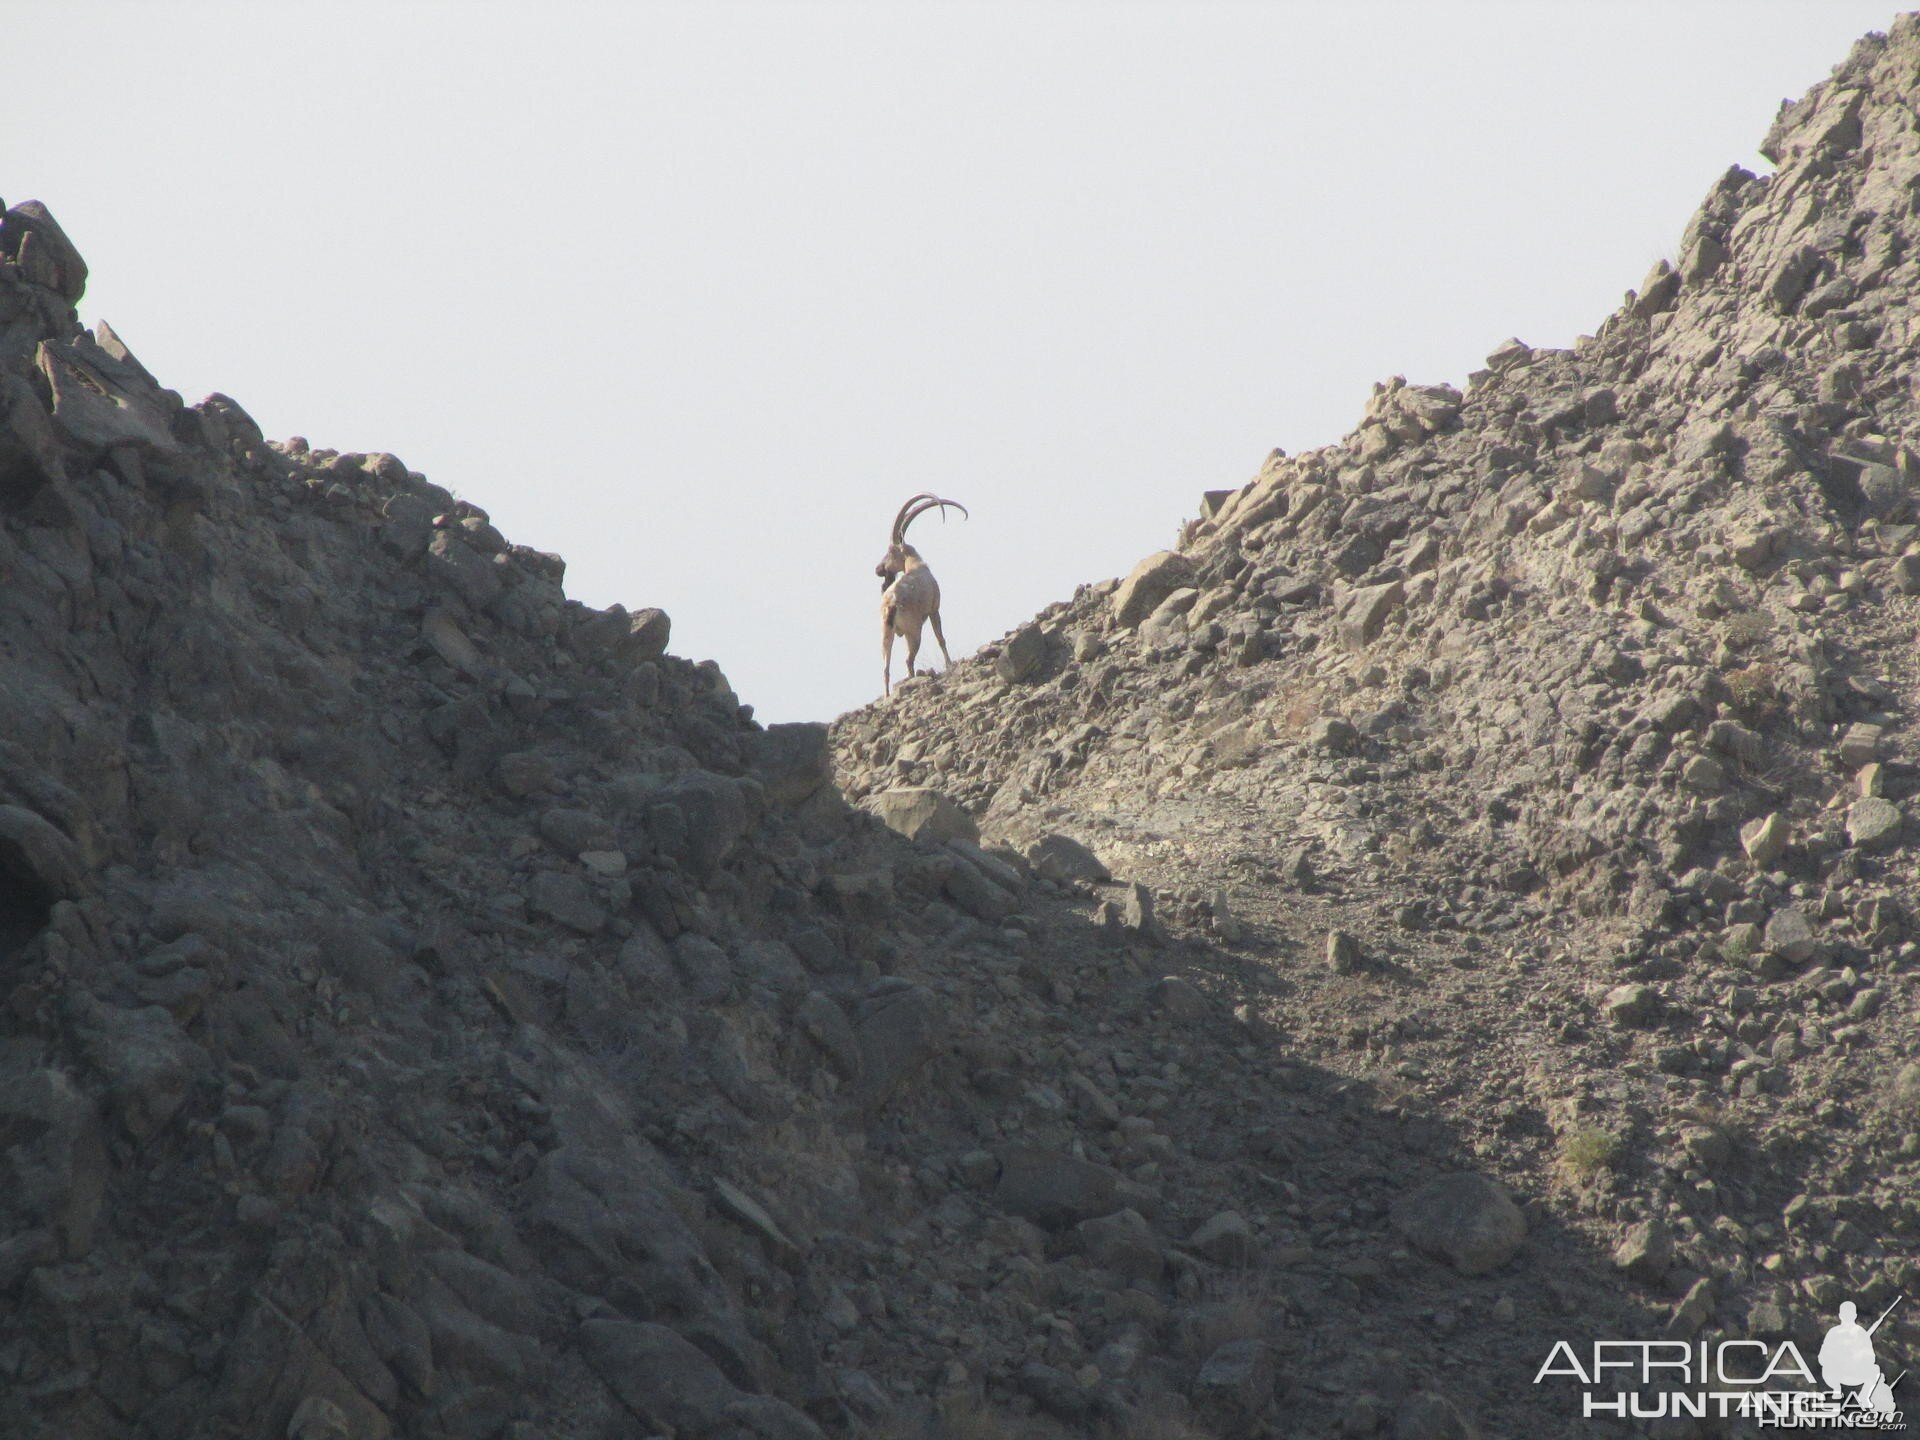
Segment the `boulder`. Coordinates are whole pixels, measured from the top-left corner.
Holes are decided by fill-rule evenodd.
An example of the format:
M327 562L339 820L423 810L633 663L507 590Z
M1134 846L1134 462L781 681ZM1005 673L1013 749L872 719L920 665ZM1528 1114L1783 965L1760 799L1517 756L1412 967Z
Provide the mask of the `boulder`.
M1416 1250L1443 1261L1467 1277L1485 1274L1505 1264L1518 1251L1527 1233L1526 1219L1500 1182L1478 1173L1461 1172L1437 1179L1400 1198L1390 1209L1391 1224Z
M1016 630L1004 643L995 663L996 674L1009 683L1016 683L1036 677L1042 669L1046 655L1046 639L1039 625L1029 625Z
M867 807L889 828L908 839L936 844L957 838L978 842L978 828L970 815L945 794L927 787L899 787L882 792L867 802Z
M1033 842L1026 850L1026 858L1041 878L1063 883L1078 882L1103 883L1111 879L1110 871L1094 852L1076 840L1062 834L1050 833Z
M0 221L0 253L17 265L28 280L54 291L71 304L77 304L84 293L88 277L88 265L43 204L32 199L6 210Z
M1115 622L1127 630L1137 627L1174 591L1192 584L1195 575L1192 564L1183 554L1161 550L1138 563L1112 596L1112 609Z
M1856 800L1848 811L1846 823L1849 841L1858 848L1871 854L1894 849L1899 842L1904 817L1898 804L1884 798L1870 796Z
M1002 1209L1049 1229L1060 1230L1116 1211L1121 1188L1118 1175L1108 1167L1063 1153L1025 1145L1007 1145L996 1153L1002 1169L993 1196Z

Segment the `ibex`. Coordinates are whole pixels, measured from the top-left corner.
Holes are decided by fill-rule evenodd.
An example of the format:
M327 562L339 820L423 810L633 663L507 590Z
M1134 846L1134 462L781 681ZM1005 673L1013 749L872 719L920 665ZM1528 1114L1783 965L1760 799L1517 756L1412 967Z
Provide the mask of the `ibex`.
M883 683L887 694L891 688L891 653L896 635L907 639L907 676L913 676L923 625L929 620L947 666L952 666L940 622L940 591L937 581L915 548L905 541L905 532L914 519L932 509L951 506L967 518L966 507L923 491L907 500L894 520L889 548L876 570L883 587Z

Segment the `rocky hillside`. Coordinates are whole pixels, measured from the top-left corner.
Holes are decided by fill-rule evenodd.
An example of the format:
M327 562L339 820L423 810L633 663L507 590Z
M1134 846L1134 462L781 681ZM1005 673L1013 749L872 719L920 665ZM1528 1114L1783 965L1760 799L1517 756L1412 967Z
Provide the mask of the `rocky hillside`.
M1593 1434L1570 1383L1533 1384L1552 1339L1790 1336L1811 1356L1838 1302L1920 1298L1913 705L1920 702L1913 355L1920 338L1920 26L1904 20L1777 121L1774 177L1726 176L1666 266L1574 352L1504 345L1466 390L1391 384L1345 443L1267 466L1122 583L1091 587L977 658L826 728L756 725L715 666L672 656L666 615L568 602L562 568L395 458L269 441L232 399L183 404L106 325L79 325L87 266L42 205L5 209L0 252L0 1435L38 1440L1012 1440ZM1920 1356L1911 1303L1877 1337L1887 1357Z
M834 752L844 793L874 806L902 787L937 790L975 817L985 836L1081 889L1098 925L1156 904L1167 942L1131 953L1145 987L1181 985L1179 1107L1239 1103L1240 1078L1193 1074L1193 1059L1272 1039L1258 1064L1310 1068L1339 1096L1365 1095L1374 1135L1280 1117L1294 1147L1275 1165L1246 1117L1247 1214L1268 1224L1250 1271L1283 1297L1257 1338L1279 1355L1299 1433L1369 1433L1394 1403L1375 1375L1317 1365L1313 1345L1337 1335L1394 1336L1400 1373L1448 1387L1492 1434L1582 1433L1569 1409L1520 1420L1547 1335L1791 1337L1811 1357L1842 1298L1868 1312L1920 1291L1920 852L1913 714L1920 701L1920 392L1920 21L1861 41L1829 80L1781 111L1762 145L1775 174L1729 170L1637 292L1571 351L1504 342L1465 386L1384 383L1344 442L1297 457L1276 452L1239 491L1209 493L1177 543L1116 582L1087 586L975 658L837 723ZM1441 1285L1392 1205L1424 1173L1451 1168L1494 1176L1521 1200L1530 1234L1504 1268ZM1309 1191L1346 1212L1297 1260L1284 1183L1351 1143L1369 1158ZM1920 1354L1911 1299L1879 1337L1895 1356ZM1217 1132L1182 1120L1176 1147Z

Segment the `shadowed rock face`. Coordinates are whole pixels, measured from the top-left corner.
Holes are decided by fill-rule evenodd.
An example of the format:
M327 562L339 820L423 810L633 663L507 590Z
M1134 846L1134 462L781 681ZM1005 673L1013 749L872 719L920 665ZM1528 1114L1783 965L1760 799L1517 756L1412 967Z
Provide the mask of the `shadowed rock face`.
M1465 390L1391 383L1342 445L1269 465L1136 573L1041 615L1004 666L994 651L826 728L756 726L716 667L672 656L665 614L568 602L560 559L526 549L397 458L269 441L229 397L184 405L108 329L77 324L86 265L43 206L14 206L0 241L0 1435L75 1440L154 1436L597 1440L670 1429L685 1440L1005 1432L1578 1434L1577 1410L1523 1381L1539 1334L1808 1328L1841 1297L1920 1282L1900 1256L1917 1223L1912 1048L1913 531L1917 33L1904 21L1779 119L1772 179L1731 172L1633 300L1572 352L1503 344Z

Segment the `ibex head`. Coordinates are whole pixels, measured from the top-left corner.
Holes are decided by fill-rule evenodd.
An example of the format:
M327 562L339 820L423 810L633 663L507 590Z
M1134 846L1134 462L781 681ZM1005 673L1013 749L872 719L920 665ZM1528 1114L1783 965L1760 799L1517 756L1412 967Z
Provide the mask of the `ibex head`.
M916 518L932 509L946 507L957 509L965 518L968 513L965 507L957 503L923 492L912 497L902 506L893 523L888 550L874 571L882 582L883 591L901 573L921 563L920 555L905 539L906 530Z

